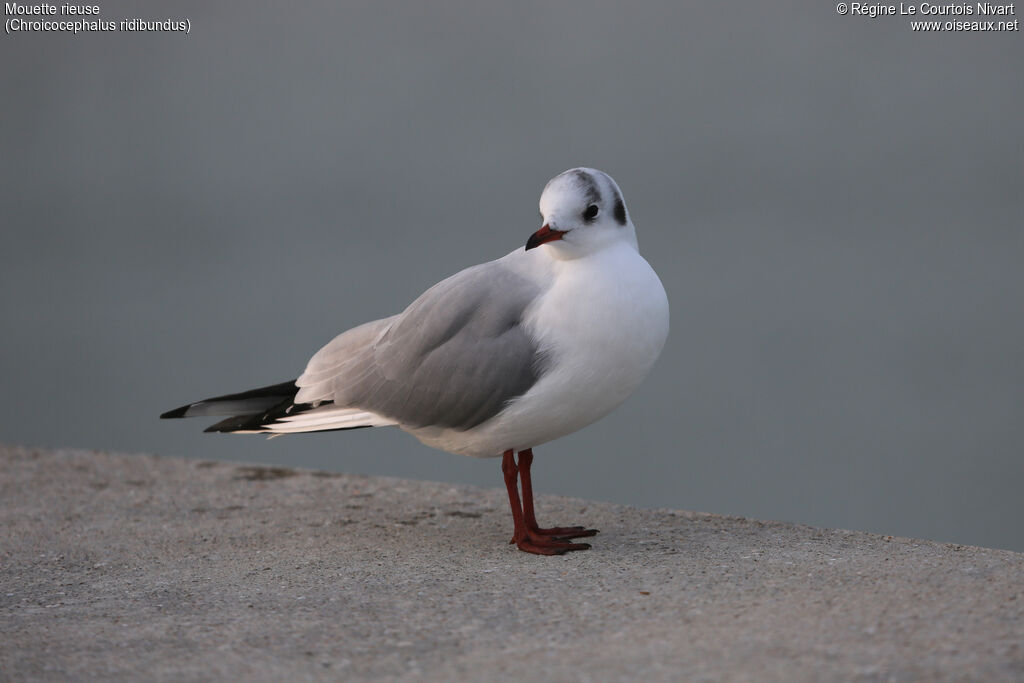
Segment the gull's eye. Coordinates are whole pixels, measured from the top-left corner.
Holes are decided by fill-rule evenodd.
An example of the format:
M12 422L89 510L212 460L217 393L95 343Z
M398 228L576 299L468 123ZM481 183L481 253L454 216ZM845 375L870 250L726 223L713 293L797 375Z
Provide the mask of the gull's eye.
M586 221L590 221L596 218L599 212L599 207L595 204L590 204L583 213L583 217Z

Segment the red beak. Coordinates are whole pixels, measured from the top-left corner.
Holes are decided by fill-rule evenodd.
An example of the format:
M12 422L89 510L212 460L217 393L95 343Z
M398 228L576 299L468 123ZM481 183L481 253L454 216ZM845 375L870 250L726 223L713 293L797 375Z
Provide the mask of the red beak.
M524 249L529 250L551 241L561 240L566 231L552 230L546 223L542 228L531 235Z

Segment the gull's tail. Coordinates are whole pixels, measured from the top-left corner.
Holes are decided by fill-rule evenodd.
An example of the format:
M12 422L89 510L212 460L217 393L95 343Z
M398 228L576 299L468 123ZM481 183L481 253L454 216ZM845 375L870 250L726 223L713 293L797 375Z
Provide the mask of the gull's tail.
M298 389L295 380L243 392L215 397L188 404L164 413L160 417L164 419L204 416L231 416L203 430L207 432L238 433L263 433L274 435L315 431L341 430L394 424L394 422L357 408L345 408L336 406L330 401L313 404L294 402Z

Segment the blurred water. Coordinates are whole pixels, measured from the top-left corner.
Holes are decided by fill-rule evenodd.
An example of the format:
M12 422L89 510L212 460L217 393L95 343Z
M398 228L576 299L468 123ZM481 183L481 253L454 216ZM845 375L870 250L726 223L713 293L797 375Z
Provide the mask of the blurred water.
M191 18L192 34L16 35L1 39L4 131L0 194L4 209L0 301L3 336L0 440L30 444L87 447L286 464L499 486L498 464L434 452L393 429L275 439L202 435L202 422L159 422L156 415L185 401L293 378L318 346L348 326L398 311L427 286L463 267L505 254L536 229L538 194L549 177L574 165L591 165L610 172L623 187L645 254L662 277L672 305L673 330L657 370L630 401L600 424L537 450L538 490L641 505L680 507L1024 550L1024 316L1024 187L1020 34L912 34L903 19L839 17L830 6L760 5L687 8L674 4L522 3L497 8L450 2L412 9L376 3L161 4L105 2L103 18Z

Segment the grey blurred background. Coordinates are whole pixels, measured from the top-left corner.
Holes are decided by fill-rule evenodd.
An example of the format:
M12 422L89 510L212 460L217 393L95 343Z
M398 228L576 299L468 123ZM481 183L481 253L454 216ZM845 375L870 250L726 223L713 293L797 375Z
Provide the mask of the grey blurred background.
M830 3L638 4L559 1L482 7L477 3L150 3L101 2L102 19L192 19L192 34L0 35L3 137L0 440L323 468L499 486L499 465L432 451L396 429L280 438L203 435L204 421L158 421L157 414L190 400L294 378L315 349L349 326L399 311L426 287L461 268L506 254L538 227L536 202L546 179L571 166L590 165L610 172L623 187L645 254L664 281L672 307L672 333L656 370L635 396L603 422L537 450L538 491L648 506L669 506L1024 550L1024 136L1021 131L1023 46L1020 33L912 33L905 17L841 17Z

